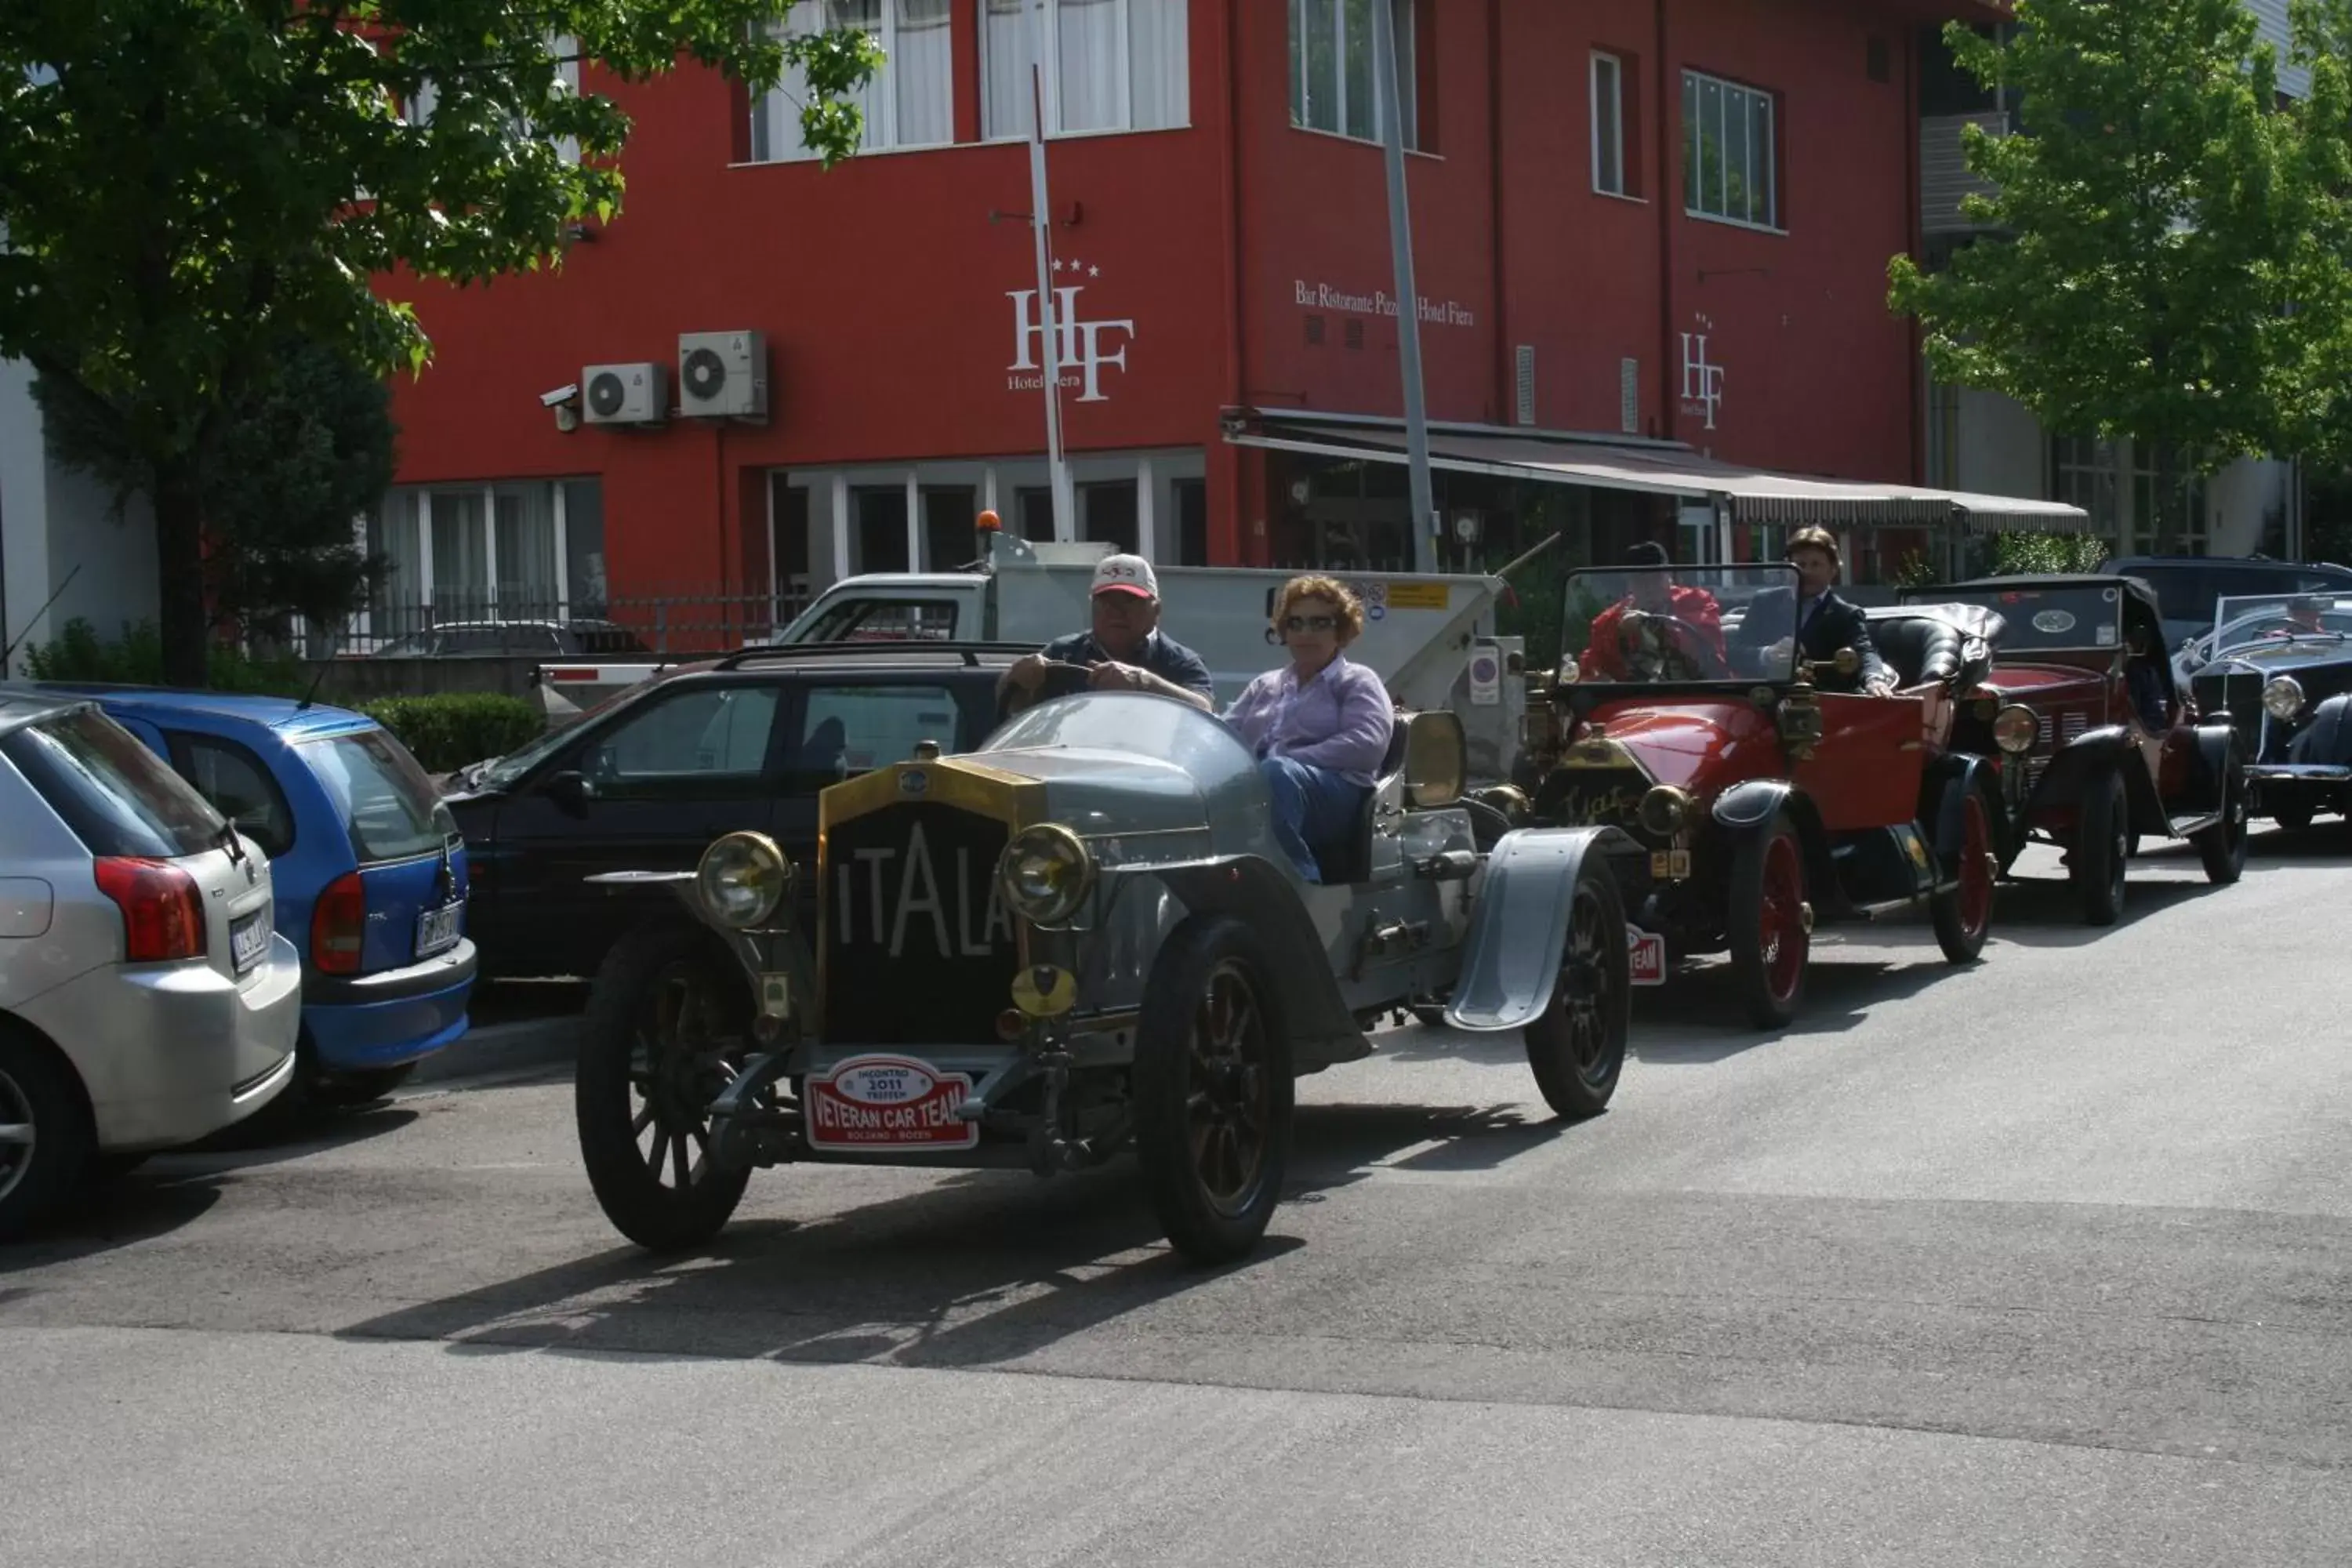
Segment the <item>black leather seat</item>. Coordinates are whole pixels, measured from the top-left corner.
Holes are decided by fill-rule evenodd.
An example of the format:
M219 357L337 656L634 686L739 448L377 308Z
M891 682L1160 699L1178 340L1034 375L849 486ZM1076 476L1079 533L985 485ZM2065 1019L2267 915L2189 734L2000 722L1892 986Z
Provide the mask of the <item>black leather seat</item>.
M1869 630L1879 654L1904 687L1956 681L1968 665L1966 640L1961 631L1945 620L1932 616L1913 615L1874 620Z
M1398 713L1373 788L1366 796L1349 843L1318 852L1318 863L1327 884L1353 883L1369 880L1378 805L1384 785L1402 773L1416 727L1425 731L1444 727L1451 731L1457 752L1462 744L1459 720L1448 710L1429 713ZM1435 743L1425 737L1423 745Z

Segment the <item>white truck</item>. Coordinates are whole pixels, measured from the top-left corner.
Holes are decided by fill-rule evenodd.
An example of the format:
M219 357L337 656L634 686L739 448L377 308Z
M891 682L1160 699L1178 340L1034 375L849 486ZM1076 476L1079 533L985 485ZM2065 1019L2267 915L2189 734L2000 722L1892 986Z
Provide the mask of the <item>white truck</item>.
M1413 710L1453 708L1465 721L1474 781L1507 781L1519 745L1527 695L1521 639L1495 635L1495 608L1507 585L1500 575L1333 573L1365 602L1368 627L1348 657L1375 670L1399 702ZM831 585L771 640L777 645L840 641L929 640L1037 647L1091 624L1087 600L1093 567L1113 549L1109 544L1033 542L999 532L992 535L986 563L976 572L858 574ZM1163 629L1201 655L1210 668L1221 706L1282 658L1270 621L1274 596L1295 572L1279 569L1159 566ZM602 661L540 664L532 677L551 725L562 725L614 694L688 659L668 663Z

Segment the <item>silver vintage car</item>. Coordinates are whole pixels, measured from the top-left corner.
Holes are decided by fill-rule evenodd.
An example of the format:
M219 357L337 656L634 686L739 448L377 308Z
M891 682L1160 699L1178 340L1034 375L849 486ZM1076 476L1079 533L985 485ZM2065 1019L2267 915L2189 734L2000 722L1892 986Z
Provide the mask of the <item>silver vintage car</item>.
M1628 931L1607 857L1641 851L1612 827L1513 831L1498 808L1464 795L1464 727L1450 710L1402 714L1356 839L1320 886L1301 880L1276 844L1267 794L1251 752L1215 717L1156 695L1089 693L1052 698L1010 720L974 752L943 757L935 745L824 791L817 865L797 868L762 834L733 833L711 845L695 873L606 876L674 884L682 910L623 939L596 977L577 1069L575 1106L583 1161L602 1206L621 1232L651 1249L697 1246L727 1223L754 1168L805 1160L1071 1172L1132 1152L1168 1239L1193 1261L1230 1260L1254 1248L1283 1192L1296 1078L1371 1054L1368 1031L1390 1012L1434 1009L1470 1032L1521 1031L1540 1092L1563 1118L1596 1115L1613 1095L1624 1057L1631 974Z

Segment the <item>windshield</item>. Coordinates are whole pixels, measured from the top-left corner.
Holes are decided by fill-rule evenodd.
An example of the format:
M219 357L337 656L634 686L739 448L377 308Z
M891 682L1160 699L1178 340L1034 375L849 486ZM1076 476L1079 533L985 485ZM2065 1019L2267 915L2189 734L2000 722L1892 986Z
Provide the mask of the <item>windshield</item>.
M2281 647L2301 640L2336 643L2352 637L2352 595L2339 596L2336 593L2228 596L2218 601L2212 651L2217 653L2251 647Z
M2074 651L2111 652L2120 646L2124 593L2120 586L2073 585L2000 588L1990 585L1936 590L1937 599L1981 606L1999 613L2006 626L2000 644L2003 653Z
M2157 593L2162 616L2167 621L2189 622L2207 628L2222 623L2216 614L2216 601L2225 595L2289 595L2306 591L2328 589L2343 592L2352 587L2330 574L2283 563L2274 567L2255 567L2234 563L2214 567L2183 564L2147 563L2120 567L2121 574L2141 579Z
M121 725L96 710L84 710L37 721L0 739L0 749L93 856L171 859L198 854L223 843L228 824L198 792Z
M1568 578L1562 628L1563 658L1576 657L1576 678L1589 683L1654 684L1788 682L1796 679L1798 655L1793 639L1798 574L1785 563L1745 565L1612 568L1575 572Z
M567 724L551 728L515 751L491 760L473 786L484 790L502 789L509 785L570 740L581 733L583 725L651 691L662 683L659 678L649 677L606 697ZM453 778L449 787L456 788L462 778L462 769L457 778Z
M430 781L410 753L381 730L346 733L305 744L301 751L346 823L353 851L362 865L439 853L447 839L457 835L454 819L436 795Z
M1221 768L1248 764L1247 750L1235 733L1221 720L1172 699L1128 693L1086 693L1043 704L1013 718L982 744L981 752L1053 747L1084 748L1129 752L1161 759L1189 769L1213 764Z

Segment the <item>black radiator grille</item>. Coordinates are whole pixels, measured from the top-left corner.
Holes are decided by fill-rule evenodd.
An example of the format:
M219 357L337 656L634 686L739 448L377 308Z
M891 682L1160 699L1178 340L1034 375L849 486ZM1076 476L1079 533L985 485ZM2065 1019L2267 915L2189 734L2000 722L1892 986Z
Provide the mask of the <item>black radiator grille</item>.
M995 868L1009 836L1003 823L939 804L899 804L829 829L821 963L824 968L823 1037L829 1044L921 1045L984 1044L997 1040L996 1020L1007 1006L1019 958L1013 920L995 890Z

